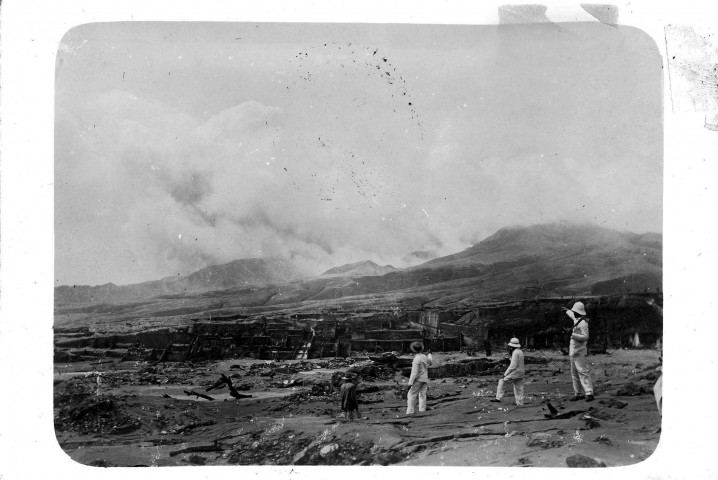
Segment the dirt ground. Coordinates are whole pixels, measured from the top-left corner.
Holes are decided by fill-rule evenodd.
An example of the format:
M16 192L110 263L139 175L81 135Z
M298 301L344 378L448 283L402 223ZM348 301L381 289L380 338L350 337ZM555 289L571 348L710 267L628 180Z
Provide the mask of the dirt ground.
M57 439L65 452L78 463L97 466L239 465L429 465L546 467L630 465L648 458L656 448L660 437L661 418L651 389L659 374L659 352L652 350L620 350L589 357L596 394L595 402L569 401L572 391L568 358L556 352L527 351L525 404L518 408L511 393L500 404L491 402L500 373L432 379L429 386L428 411L406 416L406 379L401 372L360 358L273 362L240 359L192 364L102 361L55 365L55 426ZM363 378L359 386L360 418L351 423L341 417L337 388L331 383L351 366ZM446 365L470 358L463 354L434 354L435 364ZM226 384L208 391L224 373L243 398L233 398ZM559 411L551 419L548 402ZM494 372L502 372L505 367L497 363ZM212 400L196 397L194 393L211 396Z

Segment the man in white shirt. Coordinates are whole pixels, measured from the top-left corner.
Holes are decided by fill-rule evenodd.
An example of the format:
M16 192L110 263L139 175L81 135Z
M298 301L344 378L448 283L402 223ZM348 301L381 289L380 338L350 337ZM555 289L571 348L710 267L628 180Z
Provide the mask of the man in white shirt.
M500 379L497 387L496 398L491 400L491 402L500 402L505 392L505 387L507 383L512 383L513 387L516 405L520 406L523 405L524 395L524 379L525 373L524 360L524 356L520 346L520 341L516 338L512 338L508 345L511 362L502 379Z
M410 387L407 397L407 408L406 415L414 414L416 401L418 397L419 412L426 412L426 399L429 379L428 374L428 368L432 363L432 357L430 353L428 356L423 353L423 344L417 341L412 343L410 347L415 356L413 360L411 373L408 384Z
M569 348L569 357L574 395L570 400L573 401L584 399L589 402L594 400L593 389L587 359L587 345L589 337L589 330L588 319L583 302L575 302L571 310L566 310L566 314L573 320L573 327L571 330L571 336ZM584 393L581 392L582 388Z

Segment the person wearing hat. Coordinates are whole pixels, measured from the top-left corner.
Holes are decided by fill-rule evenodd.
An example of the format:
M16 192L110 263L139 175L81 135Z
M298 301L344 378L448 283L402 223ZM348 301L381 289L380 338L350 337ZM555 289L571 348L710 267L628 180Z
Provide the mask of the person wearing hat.
M524 378L525 374L524 357L518 338L512 338L508 345L508 349L511 360L510 364L504 374L503 378L499 380L496 394L496 398L491 400L491 402L501 402L501 398L504 396L506 384L512 382L516 406L523 406L524 394Z
M354 376L348 374L342 377L343 383L340 388L341 409L345 418L351 422L354 420L354 412L358 412L358 400Z
M569 357L574 395L570 400L573 401L584 399L589 402L594 400L593 389L588 366L587 355L587 345L589 337L589 330L588 319L583 302L575 302L573 306L570 310L564 309L569 317L573 320L569 348Z
M432 362L431 354L426 355L422 352L424 348L423 343L416 341L411 344L410 348L415 354L412 364L412 369L408 384L410 388L407 395L407 415L413 414L415 410L415 404L418 397L418 404L419 412L426 412L426 399L429 379L428 374L428 368Z

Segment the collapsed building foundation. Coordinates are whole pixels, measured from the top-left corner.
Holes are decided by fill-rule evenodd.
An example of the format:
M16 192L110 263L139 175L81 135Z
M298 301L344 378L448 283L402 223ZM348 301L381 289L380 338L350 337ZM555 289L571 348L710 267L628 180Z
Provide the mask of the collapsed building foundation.
M560 309L578 299L584 302L590 317L591 337L589 348L594 351L628 347L654 346L660 343L663 329L662 316L653 305L662 305L662 296L658 294L631 295L572 298L545 298L473 307L442 310L429 309L381 312L336 312L331 315L305 313L273 318L265 316L216 320L195 319L192 326L108 335L97 334L88 328L59 330L55 332L55 361L66 362L96 356L119 356L127 360L143 360L167 362L232 358L250 358L280 360L351 356L355 353L376 354L387 352L409 353L412 341L423 341L427 351L483 350L487 343L502 351L509 338L516 337L527 348L565 348L568 342L565 331L570 321Z

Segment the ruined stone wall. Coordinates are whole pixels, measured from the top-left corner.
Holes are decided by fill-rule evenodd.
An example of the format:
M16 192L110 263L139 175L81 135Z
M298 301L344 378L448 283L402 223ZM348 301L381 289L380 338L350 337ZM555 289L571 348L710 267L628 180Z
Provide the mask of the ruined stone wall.
M486 326L478 325L459 325L448 323L442 323L438 326L441 333L446 333L457 336L463 335L466 339L466 342L481 344L488 334L488 329Z
M420 325L427 329L430 334L437 335L441 330L441 324L450 323L454 322L463 316L464 312L453 311L423 310L418 312L406 312L405 317L407 322Z
M380 315L368 317L354 317L342 322L352 331L373 330L390 329L394 329L397 319L396 317L392 315L380 314Z
M422 311L418 323L419 323L435 331L438 330L439 323L440 319L440 312L436 311Z
M359 340L364 339L369 340L403 340L409 338L422 339L422 330L416 330L404 329L402 330L375 330L360 332L352 332L352 340Z
M439 337L437 338L425 339L424 341L425 349L438 352L457 351L461 350L462 344L461 337Z
M315 334L315 338L329 339L333 339L337 336L336 322L326 322L324 323L319 323L314 326Z
M365 351L369 353L394 351L401 352L406 352L410 351L410 344L414 341L421 339L419 338L415 339L399 340L351 340L350 343L352 351L357 352Z
M568 338L562 330L571 325L571 321L561 310L561 306L570 308L574 299L562 299L558 298L527 301L480 309L479 324L487 328L491 342L501 344L516 336L522 343L534 348L549 348L568 344ZM650 295L621 296L583 298L589 318L590 334L589 346L612 348L629 347L637 333L643 345L654 345L663 335L663 318L646 302ZM657 299L662 304L662 296Z
M421 340L421 337L416 337L393 340L349 340L352 351L357 352L365 351L370 354L374 353L394 351L402 353L407 353L411 351L410 346L413 342ZM425 349L438 352L449 351L458 351L461 347L461 341L459 337L445 337L445 338L423 339Z
M419 323L421 316L422 311L418 310L413 310L409 311L404 311L399 314L399 319L403 321L408 322Z
M329 356L335 356L337 349L337 342L333 341L320 341L314 340L308 355L308 358L321 358Z
M185 331L166 329L155 330L121 335L111 335L64 339L58 339L55 343L57 347L72 348L98 348L103 349L118 348L125 346L133 345L138 343L147 348L162 348L171 343L190 343L193 336Z

